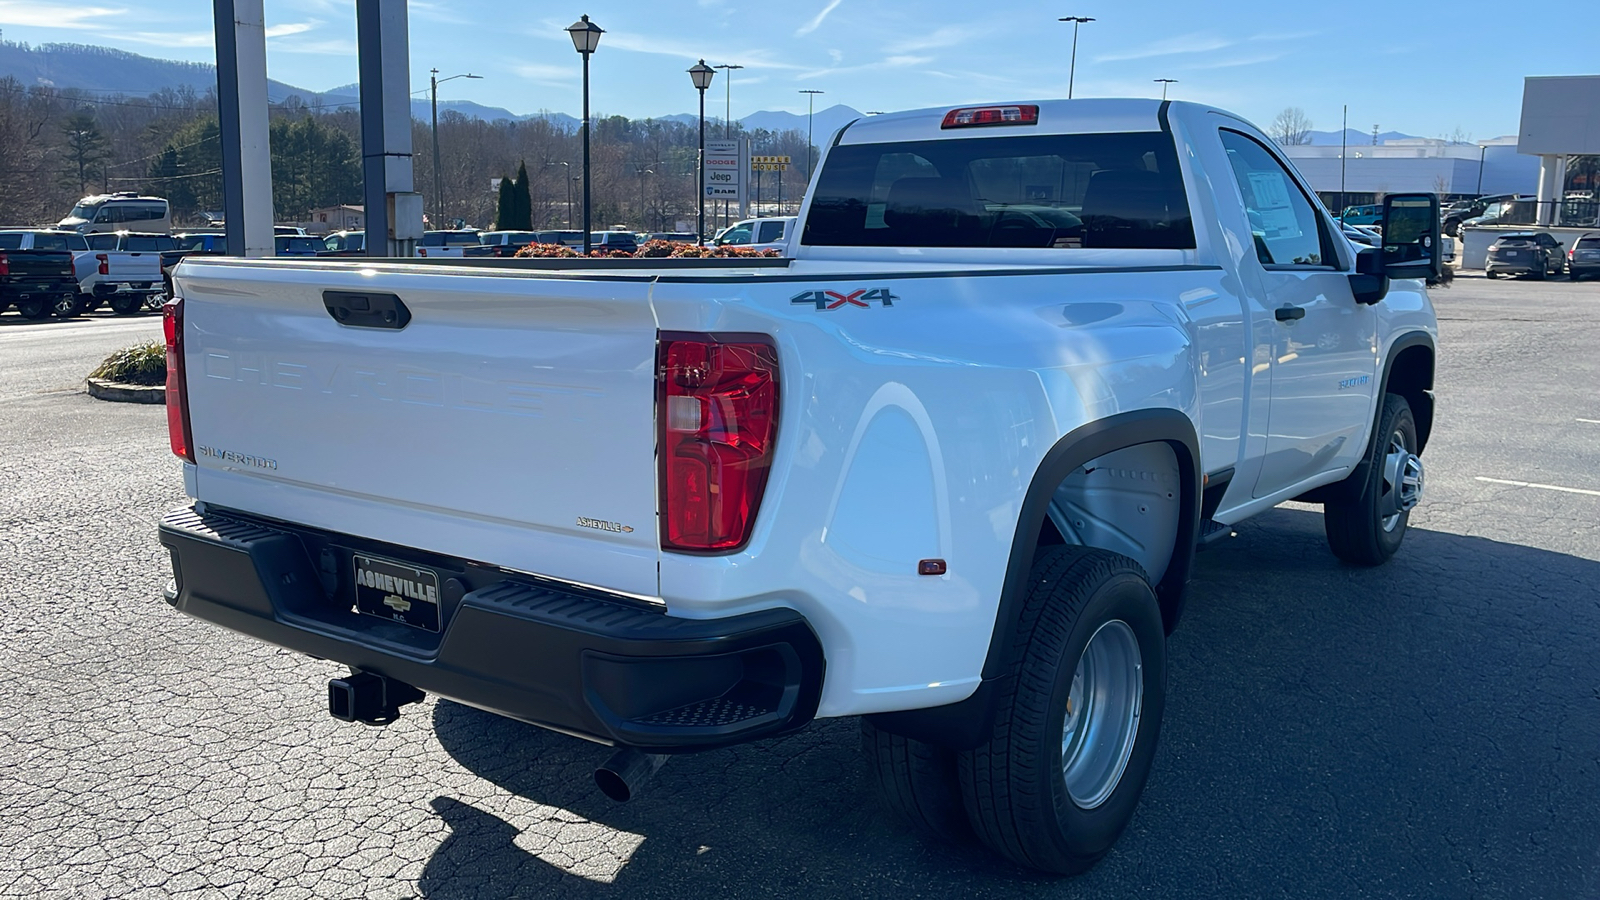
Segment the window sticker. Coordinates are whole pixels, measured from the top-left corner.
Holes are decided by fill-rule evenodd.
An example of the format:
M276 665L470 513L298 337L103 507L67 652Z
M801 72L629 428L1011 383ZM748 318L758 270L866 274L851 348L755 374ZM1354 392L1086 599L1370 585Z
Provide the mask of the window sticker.
M1268 239L1292 238L1301 236L1298 220L1291 206L1289 187L1283 174L1276 171L1250 171L1248 177L1259 221Z

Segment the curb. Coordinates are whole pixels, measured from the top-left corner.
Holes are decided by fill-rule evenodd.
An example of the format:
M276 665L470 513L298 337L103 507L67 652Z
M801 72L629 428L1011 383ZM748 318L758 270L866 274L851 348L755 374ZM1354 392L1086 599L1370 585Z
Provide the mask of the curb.
M86 379L88 392L91 396L104 401L152 404L165 404L165 386L145 386L124 384L91 377Z

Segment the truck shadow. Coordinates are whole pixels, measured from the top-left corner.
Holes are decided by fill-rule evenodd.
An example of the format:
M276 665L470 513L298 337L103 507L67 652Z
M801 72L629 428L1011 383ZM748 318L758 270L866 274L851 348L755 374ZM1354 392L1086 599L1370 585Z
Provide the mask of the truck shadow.
M441 700L433 710L442 747L469 771L539 807L526 821L510 822L472 806L470 798L437 797L432 804L450 830L425 867L419 889L425 897L808 895L1281 896L1346 897L1376 888L1399 895L1463 896L1511 891L1528 896L1587 896L1599 889L1600 783L1600 562L1512 544L1415 528L1392 563L1369 571L1342 566L1327 552L1319 513L1281 507L1239 527L1239 535L1199 557L1185 620L1169 642L1169 695L1161 747L1139 811L1117 848L1090 874L1067 880L1044 879L969 848L924 844L879 812L865 778L854 720L818 722L796 735L672 760L631 804L613 804L594 787L591 774L609 750Z

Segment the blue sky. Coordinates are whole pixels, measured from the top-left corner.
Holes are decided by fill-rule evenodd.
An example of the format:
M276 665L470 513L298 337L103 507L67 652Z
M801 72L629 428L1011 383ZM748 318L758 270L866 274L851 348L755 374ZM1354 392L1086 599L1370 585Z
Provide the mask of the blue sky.
M1292 4L1271 0L1237 0L1224 4L1145 0L1063 2L810 0L757 3L728 0L619 0L608 4L540 0L410 0L412 87L425 87L428 68L482 74L485 79L452 81L440 94L523 112L579 112L579 59L562 29L585 11L607 31L593 60L592 100L595 112L641 117L694 111L695 97L685 70L696 59L745 65L731 83L734 118L765 108L804 112L803 88L823 90L818 108L841 102L862 111L1066 96L1071 27L1055 20L1064 15L1094 16L1080 33L1076 86L1077 96L1160 96L1154 78L1176 78L1170 96L1221 105L1266 126L1284 106L1302 106L1319 130L1338 129L1341 104L1350 104L1350 127L1440 136L1460 131L1476 140L1516 132L1523 75L1600 74L1600 52L1592 39L1562 37L1560 22L1582 5L1560 4L1539 15L1508 15L1504 2ZM0 28L9 40L100 44L165 58L210 62L213 58L210 1L0 0ZM357 80L352 0L267 0L269 74L291 84L320 91ZM725 88L721 73L708 96L708 110L720 115Z

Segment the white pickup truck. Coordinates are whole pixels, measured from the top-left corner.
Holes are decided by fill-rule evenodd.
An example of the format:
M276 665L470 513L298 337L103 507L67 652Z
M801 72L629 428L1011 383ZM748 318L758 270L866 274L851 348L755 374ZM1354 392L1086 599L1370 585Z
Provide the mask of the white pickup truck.
M825 717L861 716L872 776L888 806L925 832L975 838L1021 865L1058 873L1084 870L1109 850L1132 816L1153 758L1166 697L1165 638L1178 623L1194 552L1241 520L1291 498L1324 504L1331 551L1353 565L1379 565L1397 551L1424 484L1420 455L1432 428L1436 323L1424 282L1438 275L1438 202L1431 195L1390 195L1380 247L1356 251L1266 135L1226 111L1173 101L1077 100L916 111L859 119L828 145L782 260L184 260L167 309L169 434L193 501L159 526L176 574L167 599L182 612L351 669L329 684L329 711L342 719L382 725L426 692L618 748L595 777L606 794L625 799L670 755L768 737Z
M119 231L86 235L97 269L84 284L85 305L92 309L105 301L117 315L131 315L143 309L147 303L155 304L165 297L166 289L162 252L175 252L180 248L177 239L166 234Z

